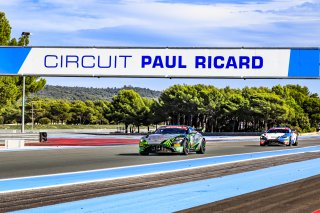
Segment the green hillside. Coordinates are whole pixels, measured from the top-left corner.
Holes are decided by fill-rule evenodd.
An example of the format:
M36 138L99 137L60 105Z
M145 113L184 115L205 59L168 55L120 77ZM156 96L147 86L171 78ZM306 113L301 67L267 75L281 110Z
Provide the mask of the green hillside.
M111 101L112 97L118 94L119 91L123 89L131 89L139 93L141 97L152 98L156 99L160 97L162 91L149 90L151 89L137 87L127 86L120 88L94 88L80 87L76 87L58 86L46 85L44 89L32 95L32 97L49 98L57 99L80 100L84 101L89 100L107 100Z

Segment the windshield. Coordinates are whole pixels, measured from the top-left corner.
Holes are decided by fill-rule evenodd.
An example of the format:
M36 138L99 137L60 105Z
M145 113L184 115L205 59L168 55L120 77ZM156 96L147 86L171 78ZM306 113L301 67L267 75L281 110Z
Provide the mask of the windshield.
M289 130L287 129L270 129L266 132L269 133L289 133Z
M161 129L157 129L155 133L156 134L187 134L187 130L182 128L159 128Z

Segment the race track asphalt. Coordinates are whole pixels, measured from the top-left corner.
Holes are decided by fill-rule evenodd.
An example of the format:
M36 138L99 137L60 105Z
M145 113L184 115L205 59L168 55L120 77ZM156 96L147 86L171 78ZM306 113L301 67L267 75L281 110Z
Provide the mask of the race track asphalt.
M139 156L137 145L86 147L52 147L43 149L43 147L20 151L0 151L0 179L41 175L119 167L179 160L246 153L293 149L320 145L319 136L300 139L298 147L274 146L261 147L257 141L207 142L207 154L201 155L193 153L188 156L170 154ZM4 212L48 205L91 198L169 185L179 183L199 180L246 172L273 167L279 165L319 158L319 151L294 155L285 155L271 158L267 161L259 159L223 165L200 168L193 170L153 175L90 183L44 189L36 189L27 191L3 193L0 197L0 212ZM311 212L320 208L320 181L319 175L313 177L263 190L200 206L183 210L187 212L295 212ZM265 201L275 201L270 203Z
M134 165L154 163L187 159L236 154L241 153L259 152L288 149L293 149L297 147L276 146L260 147L258 141L254 142L207 142L207 153L203 155L192 153L187 156L172 154L164 154L160 155L154 154L147 156L139 156L137 145L110 146L66 148L42 149L23 151L0 152L0 179L30 176L50 174L81 171L97 169L118 167ZM319 136L314 138L300 139L298 148L307 146L320 145Z

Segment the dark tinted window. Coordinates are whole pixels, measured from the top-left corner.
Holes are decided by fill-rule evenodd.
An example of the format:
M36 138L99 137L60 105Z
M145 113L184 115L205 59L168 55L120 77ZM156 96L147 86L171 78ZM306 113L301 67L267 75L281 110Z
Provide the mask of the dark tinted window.
M180 128L160 128L156 130L155 134L187 134L187 130Z
M289 130L287 129L270 129L266 132L269 133L289 133Z

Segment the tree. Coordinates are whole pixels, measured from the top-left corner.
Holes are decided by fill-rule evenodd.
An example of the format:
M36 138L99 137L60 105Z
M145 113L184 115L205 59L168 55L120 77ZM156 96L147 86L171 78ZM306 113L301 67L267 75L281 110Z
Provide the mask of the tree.
M0 46L19 46L28 45L29 43L29 38L27 37L21 36L17 42L17 40L16 38L12 38L11 40L11 29L12 29L8 20L6 17L4 12L0 12Z
M224 131L229 131L233 132L239 130L239 121L240 121L245 110L247 108L248 102L242 95L240 90L232 89L228 87L226 87L226 88L222 90L225 100L222 104L221 109L222 115L220 119L221 127Z
M116 122L124 123L125 125L125 129L126 133L128 132L128 128L130 124L134 124L139 127L141 124L143 119L142 118L144 114L147 109L143 100L140 95L136 92L132 90L122 90L117 94L119 95L114 96L112 100L113 112L113 117Z
M85 114L87 110L87 106L86 105L83 101L77 100L72 102L72 106L70 110L71 114L71 122L74 124L83 124L85 120Z
M22 97L22 86L23 82L21 77L13 76L0 76L0 115L4 112L5 108L12 107L12 104ZM27 37L20 37L18 42L15 38L11 38L11 27L3 12L0 12L0 45L4 46L8 46L17 45L21 46L25 44L28 45L29 41ZM45 79L33 76L31 77L26 77L26 94L33 93L43 89L46 83Z
M71 116L69 112L71 108L69 103L67 101L63 100L59 99L61 100L52 100L50 103L49 113L49 117L53 122L54 123L61 123L63 124L71 118Z
M164 114L167 118L166 120L173 124L183 124L192 126L194 122L198 117L198 107L201 101L199 100L200 96L199 95L199 90L197 86L183 85L174 85L164 91L161 95L159 99L160 104L162 105Z
M111 116L111 103L109 101L103 100L97 100L99 101L95 101L94 104L95 105L94 107L96 110L97 123L102 124L108 124Z
M272 90L273 91L280 96L285 99L287 106L288 104L289 111L287 123L294 128L302 129L304 131L310 131L310 125L317 128L317 118L316 118L319 114L319 108L317 108L316 104L314 105L315 102L311 99L319 100L318 94L311 94L307 87L303 87L299 85L287 85L283 87L279 85L273 87Z
M49 124L50 122L49 116L50 118L51 116L50 111L53 100L46 98L47 99L31 98L33 99L29 99L28 104L27 102L26 109L27 115L29 115L26 120L31 121L32 121L32 108L33 110L33 116L34 122L35 124L40 123L44 124L44 122L40 122L40 118L42 121L47 121L49 118ZM46 119L42 119L43 118L47 118Z
M170 121L171 124L180 124L181 122L181 117L183 116L184 112L184 107L185 105L183 97L183 85L175 85L163 91L163 92L160 97L159 100L163 109L164 115L167 117L166 120Z
M221 112L221 103L223 102L224 98L223 94L218 89L213 86L207 86L201 85L203 86L198 85L199 88L200 86L199 97L200 95L201 104L198 108L202 115L202 122L201 127L206 129L206 131L210 131L212 132L217 129L218 123L218 117Z
M21 120L21 112L19 108L20 107L15 104L14 105L8 106L7 105L4 109L3 107L3 111L0 117L1 119L1 123L4 124L14 124Z
M15 103L19 96L19 90L17 86L17 78L15 78L7 76L2 76L4 77L0 77L0 114L4 112L6 107L10 107Z
M311 127L318 128L320 125L320 101L319 97L310 97L304 102L303 107L308 115L310 120Z
M10 44L11 32L11 27L8 20L7 19L4 12L0 12L0 45L2 46L6 46Z

